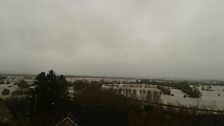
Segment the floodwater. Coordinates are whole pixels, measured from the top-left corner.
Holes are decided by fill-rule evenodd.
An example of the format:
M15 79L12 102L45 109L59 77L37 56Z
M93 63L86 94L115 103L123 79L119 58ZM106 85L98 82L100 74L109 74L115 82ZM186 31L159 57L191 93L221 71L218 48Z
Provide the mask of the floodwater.
M19 89L17 85L11 84L0 84L0 98L4 99L10 97L13 91L15 91ZM10 91L9 95L2 95L2 91L5 89L11 90Z
M166 95L162 95L161 98L163 102L163 103L167 104L178 105L193 106L197 106L201 108L210 109L224 110L224 86L211 86L212 91L210 91L202 90L202 87L199 87L200 90L202 94L201 98L188 98L190 97L184 98L184 94L185 95L182 91L175 89L171 89L171 94L175 95L174 96ZM129 96L133 96L133 90L137 91L136 92L135 96L139 99L144 99L147 93L140 93L143 92L147 92L148 90L153 91L160 91L151 85L138 85L140 84L132 85L124 84L120 84L112 87L112 88L117 89L132 90L129 94L128 94L123 91L122 90L122 94ZM12 92L19 89L16 85L12 84L0 84L0 98L4 98L3 99L7 98L11 96ZM9 89L11 94L2 96L2 91L5 89ZM106 88L111 88L111 86L104 85L103 87Z
M224 90L223 92L224 86L211 86L213 90L214 91L204 91L199 88L202 94L201 98L185 98L183 97L185 94L179 90L175 89L171 89L171 93L175 95L174 96L162 95L162 99L165 104L170 104L190 106L197 106L201 108L212 109L224 110Z
M181 91L177 89L171 89L171 94L173 94L173 96L169 95L162 95L161 98L164 104L178 105L182 105L190 107L198 107L203 109L218 110L224 110L224 86L211 86L212 91L208 91L202 90L202 87L199 87L200 92L201 90L202 96L199 98L189 98L191 97L184 98L184 95L187 95ZM147 93L147 90L156 91L156 90L158 91L159 90L152 86L140 85L141 86L137 85L125 85L121 84L119 85L113 86L113 88L117 89L121 88L125 90L136 90L136 96L137 98L142 100L145 98L146 94L139 93L141 92L139 91L145 90ZM122 91L121 93L128 96L133 96L133 94L126 94ZM104 85L104 88L111 88L111 86L108 86Z

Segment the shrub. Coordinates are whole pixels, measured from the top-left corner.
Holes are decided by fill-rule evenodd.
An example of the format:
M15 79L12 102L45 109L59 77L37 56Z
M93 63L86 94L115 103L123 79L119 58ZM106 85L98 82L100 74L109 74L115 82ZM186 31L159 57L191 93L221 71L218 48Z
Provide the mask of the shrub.
M9 89L5 89L2 91L2 95L9 95L10 94L10 90Z
M19 86L17 87L24 88L28 88L29 87L28 83L24 80L21 80L17 85Z
M161 90L161 92L165 95L171 95L171 91L170 88L159 86L156 87L160 90Z

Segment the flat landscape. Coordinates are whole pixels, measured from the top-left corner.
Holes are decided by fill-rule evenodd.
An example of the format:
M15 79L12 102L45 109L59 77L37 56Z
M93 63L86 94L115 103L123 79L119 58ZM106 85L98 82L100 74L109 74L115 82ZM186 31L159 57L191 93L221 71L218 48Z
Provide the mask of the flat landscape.
M0 0L0 126L224 126L224 29L224 1L219 0L101 0Z

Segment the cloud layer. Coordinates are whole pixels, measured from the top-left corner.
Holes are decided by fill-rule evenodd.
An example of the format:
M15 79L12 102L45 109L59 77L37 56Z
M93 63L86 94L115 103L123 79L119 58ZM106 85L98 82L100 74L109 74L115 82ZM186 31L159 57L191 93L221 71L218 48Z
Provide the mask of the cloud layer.
M95 75L116 76L161 77L189 78L206 79L224 79L224 40L224 8L222 7L224 1L218 0L189 0L187 1L173 0L166 1L162 0L40 0L36 1L32 0L0 0L0 72L19 73L37 73L43 70L54 69L60 73L69 74Z

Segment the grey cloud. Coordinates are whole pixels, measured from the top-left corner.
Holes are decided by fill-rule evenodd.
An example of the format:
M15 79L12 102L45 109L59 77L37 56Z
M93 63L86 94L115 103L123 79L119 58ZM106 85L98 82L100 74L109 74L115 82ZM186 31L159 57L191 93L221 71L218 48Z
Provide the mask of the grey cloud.
M32 0L6 0L8 1L1 0L0 5L0 72L36 73L42 70L46 70L52 68L61 73L70 74L80 74L122 76L167 77L188 78L223 79L224 75L223 69L224 57L223 53L224 39L223 35L224 25L223 1L197 0L190 0L186 1L174 0L167 1L159 0L40 0L36 1Z

